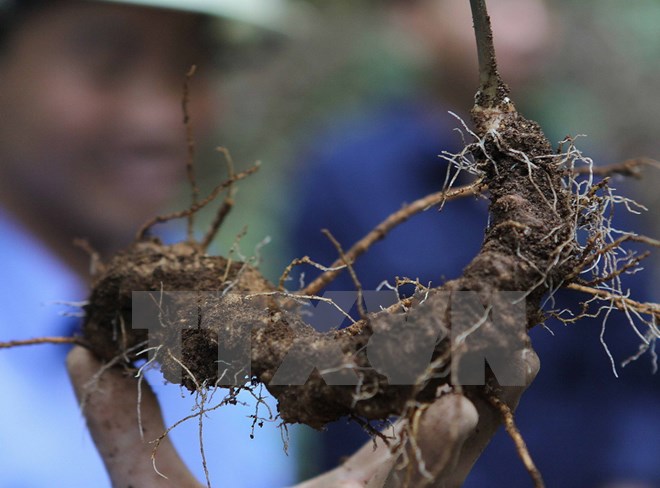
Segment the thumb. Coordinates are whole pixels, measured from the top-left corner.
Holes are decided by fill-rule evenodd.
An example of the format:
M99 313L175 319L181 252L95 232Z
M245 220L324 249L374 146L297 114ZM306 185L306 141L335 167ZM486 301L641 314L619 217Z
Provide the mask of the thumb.
M73 348L67 357L67 368L77 399L81 402L89 430L114 486L195 487L199 485L182 461L168 438L164 439L158 448L157 457L158 464L166 467L167 479L157 473L152 462L153 445L149 442L166 431L157 399L146 382L143 383L139 406L137 380L118 368L109 368L102 372L103 364L88 350L78 346ZM138 415L138 407L141 411L140 421Z

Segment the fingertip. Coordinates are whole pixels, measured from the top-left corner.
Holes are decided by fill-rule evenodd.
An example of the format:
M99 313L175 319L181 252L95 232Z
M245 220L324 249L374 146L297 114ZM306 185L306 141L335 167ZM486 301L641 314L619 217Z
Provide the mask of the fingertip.
M526 367L526 371L528 380L528 384L533 381L540 370L540 359L534 349L530 348L527 348L521 351L522 360Z
M66 358L66 366L70 377L75 382L91 376L101 367L101 363L90 350L80 346L74 346L68 354Z
M477 410L473 403L463 395L454 393L444 395L429 406L424 413L422 419L420 426L423 432L439 432L458 441L468 436L477 425L479 419L479 415Z

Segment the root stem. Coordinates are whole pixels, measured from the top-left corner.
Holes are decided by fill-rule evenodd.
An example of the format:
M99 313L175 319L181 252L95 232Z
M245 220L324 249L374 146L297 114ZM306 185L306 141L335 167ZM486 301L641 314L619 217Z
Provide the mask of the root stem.
M473 183L445 191L437 192L426 196L406 206L389 216L364 237L356 243L345 253L344 258L339 258L329 267L330 269L317 278L299 293L306 295L316 295L337 277L345 267L344 264L345 260L352 263L363 254L376 242L384 238L392 229L406 221L412 216L425 210L430 207L440 204L446 201L477 194L486 187L480 180Z
M576 283L572 283L567 286L567 288L578 291L611 301L613 306L620 310L633 309L640 313L654 316L660 319L660 305L653 303L642 303L619 295L613 294L605 290L582 285Z
M83 347L89 348L89 345L87 341L80 337L42 337L40 338L22 340L16 340L5 342L0 342L0 349L5 349L24 346L47 344L66 344L79 345Z
M487 399L492 406L497 409L503 421L506 430L516 446L516 449L526 469L530 475L534 483L534 488L546 488L540 472L533 461L522 436L515 423L513 413L509 406L493 394L488 394Z

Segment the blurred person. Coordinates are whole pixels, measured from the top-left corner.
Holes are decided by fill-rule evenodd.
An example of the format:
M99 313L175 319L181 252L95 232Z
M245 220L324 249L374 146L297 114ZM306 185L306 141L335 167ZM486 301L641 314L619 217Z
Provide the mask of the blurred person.
M0 192L3 271L1 284L2 336L10 339L70 335L76 318L57 317L49 302L85 299L90 257L72 248L72 239L84 236L103 258L131 242L136 228L165 205L183 176L186 147L181 114L182 80L192 63L200 66L191 88L190 112L200 141L209 136L215 109L209 72L209 16L186 12L185 1L24 1L2 3L0 69ZM113 486L196 486L205 468L200 461L197 425L181 434L179 427L170 434L183 457L178 456L168 438L156 457L160 469L171 476L170 481L158 476L151 463L152 444L139 439L136 380L113 370L103 376L100 390L88 400L86 414L93 439L87 437L75 399L62 369L65 349L48 345L40 350L7 350L0 355L0 371L3 396L0 424L0 487L107 486L109 476ZM205 438L206 459L221 463L223 487L283 486L293 481L292 461L284 457L279 431L258 432L259 441L250 442L247 416L253 409L224 409L220 419L206 419L205 426L222 434ZM444 431L447 449L457 453L478 420L474 406L466 400L446 398L436 407L450 421L434 422L427 431L429 441ZM145 384L141 401L142 425L150 437L166 430L157 403L163 404L168 425L190 414L191 404L183 401L177 388L158 389L158 401ZM68 358L71 375L77 393L103 365L86 351L76 347ZM226 12L229 18L247 20L236 2L209 2L209 11ZM372 464L380 469L359 474L370 477L391 471L393 463L382 446ZM339 468L311 486L334 486L348 474ZM370 443L354 461L363 470L365 459L373 460ZM461 462L459 472L466 473L472 463L473 452ZM520 389L511 393L509 401L515 405ZM524 363L524 371L536 368Z
M338 113L308 138L295 184L299 190L292 204L291 244L294 256L306 255L327 266L337 258L336 249L319 230L327 227L346 249L403 204L439 190L448 171L446 162L436 156L443 151L458 152L463 142L453 129L462 125L447 112L452 110L466 120L478 85L476 53L469 3L462 0L393 0L386 3L391 29L407 47L403 53L414 57L427 77L402 95L352 111L345 117ZM660 466L654 458L660 447L660 426L656 414L660 399L659 376L652 376L648 356L618 371L619 379L612 374L609 358L600 346L601 321L584 320L569 329L547 321L557 337L553 337L540 326L531 331L543 368L517 411L517 423L549 487L601 488L608 484L660 486ZM404 276L437 286L445 279L455 278L478 252L487 222L487 202L471 198L445 204L440 214L431 209L398 227L353 264L364 290L373 290L384 280ZM542 75L543 66L561 34L559 22L542 0L501 0L489 3L500 70L516 101L535 77ZM528 476L518 461L511 440L501 431L481 456L464 485L477 488L530 486ZM313 442L319 452L318 471L327 469L355 450L367 437L357 425L337 422ZM639 340L622 314L612 313L604 339L615 358L622 360L636 353ZM637 299L658 301L651 283L640 273L628 281ZM354 290L352 279L345 273L331 287L336 290ZM576 307L579 296L561 296L561 300ZM314 270L305 270L307 282L315 278ZM618 227L631 228L621 218ZM461 175L455 185L468 181Z
M130 243L137 228L171 201L181 181L185 181L186 141L181 107L184 77L194 63L199 68L191 83L190 111L197 141L208 140L219 108L213 88L217 73L213 69L215 18L279 32L284 24L284 2L227 0L198 2L166 0L158 1L2 0L0 4L0 250L3 265L0 274L0 333L3 340L69 335L78 327L76 317L59 317L53 302L85 300L88 290L90 257L72 245L75 238L85 238L104 258ZM63 365L67 348L56 346L3 350L0 356L0 487L108 486L107 475L86 431ZM293 464L282 451L280 433L274 428L260 430L261 442L249 440L251 408L229 409L206 426L224 433L206 440L207 456L232 465L252 455L264 460L264 469L222 474L229 486L266 486L271 480L281 485L293 481ZM191 404L183 400L177 387L159 388L168 425L190 414ZM197 428L185 425L171 434L183 445L186 458L202 475ZM230 448L221 437L232 436ZM66 312L78 312L74 303Z

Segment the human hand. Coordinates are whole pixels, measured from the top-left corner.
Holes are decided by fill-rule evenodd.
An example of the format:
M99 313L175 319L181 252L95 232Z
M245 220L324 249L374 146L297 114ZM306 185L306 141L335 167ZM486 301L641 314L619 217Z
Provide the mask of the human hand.
M451 393L440 396L435 402L418 410L412 420L399 420L394 425L394 438L389 440L390 446L397 446L405 429L414 436L406 435L403 443L398 450L391 451L380 437L368 443L334 470L300 484L296 488L383 488L416 487L453 488L461 486L475 463L501 424L501 415L484 396L467 397L459 393ZM531 347L515 352L513 367L522 372L525 386L507 387L501 388L498 398L512 411L516 408L523 393L535 378L540 366L539 358ZM410 459L405 462L404 449ZM411 459L410 452L418 458Z
M164 438L159 446L157 454L158 465L167 466L167 480L158 474L154 468L152 458L153 446L149 441L161 435L166 430L159 405L155 395L147 383L143 382L140 400L141 417L139 422L137 411L138 397L137 380L118 368L106 369L92 389L87 387L104 365L88 350L76 345L67 356L67 369L79 402L84 402L84 413L91 435L108 473L113 487L155 487L197 488L201 486L185 465L168 437ZM138 431L141 424L143 435Z
M474 463L501 423L499 414L486 400L476 397L471 400L458 393L448 393L416 413L410 425L408 420L400 420L394 426L395 437L389 444L395 447L403 431L409 427L413 434L393 453L381 438L368 443L339 467L314 479L299 484L296 488L364 487L371 488L410 486L457 487L461 485ZM104 462L113 486L131 486L196 488L201 486L188 469L167 437L160 444L157 455L159 465L167 466L167 480L157 473L152 464L152 446L148 441L166 431L157 399L149 387L144 383L141 398L141 423L145 439L138 430L136 380L116 368L109 369L101 377L95 390L89 396L85 386L103 366L91 353L82 347L75 347L67 358L67 367L79 402L87 394L84 412L93 439ZM525 371L526 385L530 385L539 369L538 358L531 348L518 352L515 365ZM513 411L527 386L503 388L500 397ZM418 457L405 464L402 459L402 449L417 453Z

